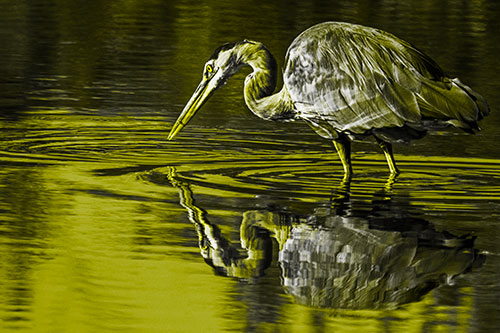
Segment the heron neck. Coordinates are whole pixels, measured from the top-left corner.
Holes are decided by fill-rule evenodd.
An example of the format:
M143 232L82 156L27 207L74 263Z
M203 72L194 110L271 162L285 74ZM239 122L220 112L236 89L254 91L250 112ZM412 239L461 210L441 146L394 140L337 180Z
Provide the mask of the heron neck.
M293 117L293 105L285 86L278 92L273 94L276 87L277 74L276 61L269 51L260 42L246 44L247 49L242 52L241 62L252 67L253 72L247 76L245 80L244 95L246 104L253 113L261 118L268 120L285 120Z

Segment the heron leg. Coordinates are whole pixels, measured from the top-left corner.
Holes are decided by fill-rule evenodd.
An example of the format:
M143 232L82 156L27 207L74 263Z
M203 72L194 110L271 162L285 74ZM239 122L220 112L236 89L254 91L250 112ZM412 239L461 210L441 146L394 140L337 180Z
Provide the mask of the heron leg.
M333 140L336 149L339 156L344 169L344 179L348 179L352 173L351 158L351 144L349 140L346 136L341 135L337 139Z
M384 141L376 137L379 146L383 151L387 161L391 174L399 174L399 170L396 166L395 160L393 154L392 148L392 144Z

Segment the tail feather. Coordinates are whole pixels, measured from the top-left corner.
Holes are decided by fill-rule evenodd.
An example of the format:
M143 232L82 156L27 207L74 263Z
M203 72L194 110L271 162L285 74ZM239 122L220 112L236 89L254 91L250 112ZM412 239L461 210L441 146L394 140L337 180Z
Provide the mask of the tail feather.
M458 78L456 78L451 81L467 93L471 99L475 102L479 110L478 120L482 119L490 113L490 111L489 106L484 97L479 94L471 89L470 87L460 82Z
M477 122L485 116L489 114L489 108L484 98L469 87L463 84L457 79L454 79L441 82L427 80L423 82L419 94L417 94L417 101L423 117L429 119L433 119L448 123L465 131L472 132L479 129Z

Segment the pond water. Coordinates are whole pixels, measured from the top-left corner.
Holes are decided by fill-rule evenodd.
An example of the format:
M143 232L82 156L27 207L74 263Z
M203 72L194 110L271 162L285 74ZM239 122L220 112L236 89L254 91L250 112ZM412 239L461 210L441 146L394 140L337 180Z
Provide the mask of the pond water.
M425 331L491 332L500 329L500 125L498 83L500 68L500 3L489 1L376 1L296 1L275 3L218 1L211 4L194 1L26 1L1 1L0 22L0 129L0 330L41 331L312 331L420 332ZM342 168L333 147L304 124L267 122L254 117L243 103L242 86L247 69L238 74L206 104L193 121L171 143L166 140L170 128L199 81L205 60L223 42L248 38L266 43L281 67L287 47L297 34L317 22L336 20L362 24L384 29L418 46L437 61L451 77L458 77L486 97L493 113L480 124L483 130L474 136L454 130L434 132L410 145L395 145L395 155L403 174L390 178L383 155L374 144L353 143L353 181L344 182Z

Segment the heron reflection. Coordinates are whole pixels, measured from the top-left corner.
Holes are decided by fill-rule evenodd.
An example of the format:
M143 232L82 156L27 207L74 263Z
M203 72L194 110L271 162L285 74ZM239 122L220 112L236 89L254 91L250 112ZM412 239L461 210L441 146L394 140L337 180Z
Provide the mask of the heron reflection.
M400 203L394 204L386 188L371 201L371 210L356 209L349 199L349 184L344 182L336 197L326 206L318 205L312 213L304 216L276 208L244 211L240 231L241 250L226 239L217 226L209 221L206 212L196 204L188 181L178 176L174 168L168 168L168 179L173 186L179 189L180 203L187 211L198 235L201 255L218 274L243 279L257 279L263 275L273 259L273 239L279 248L278 260L284 289L297 303L321 308L366 309L388 308L418 300L429 291L443 284L452 284L455 278L483 264L485 258L474 247L474 237L457 237L445 231L438 232L425 220L410 215Z

